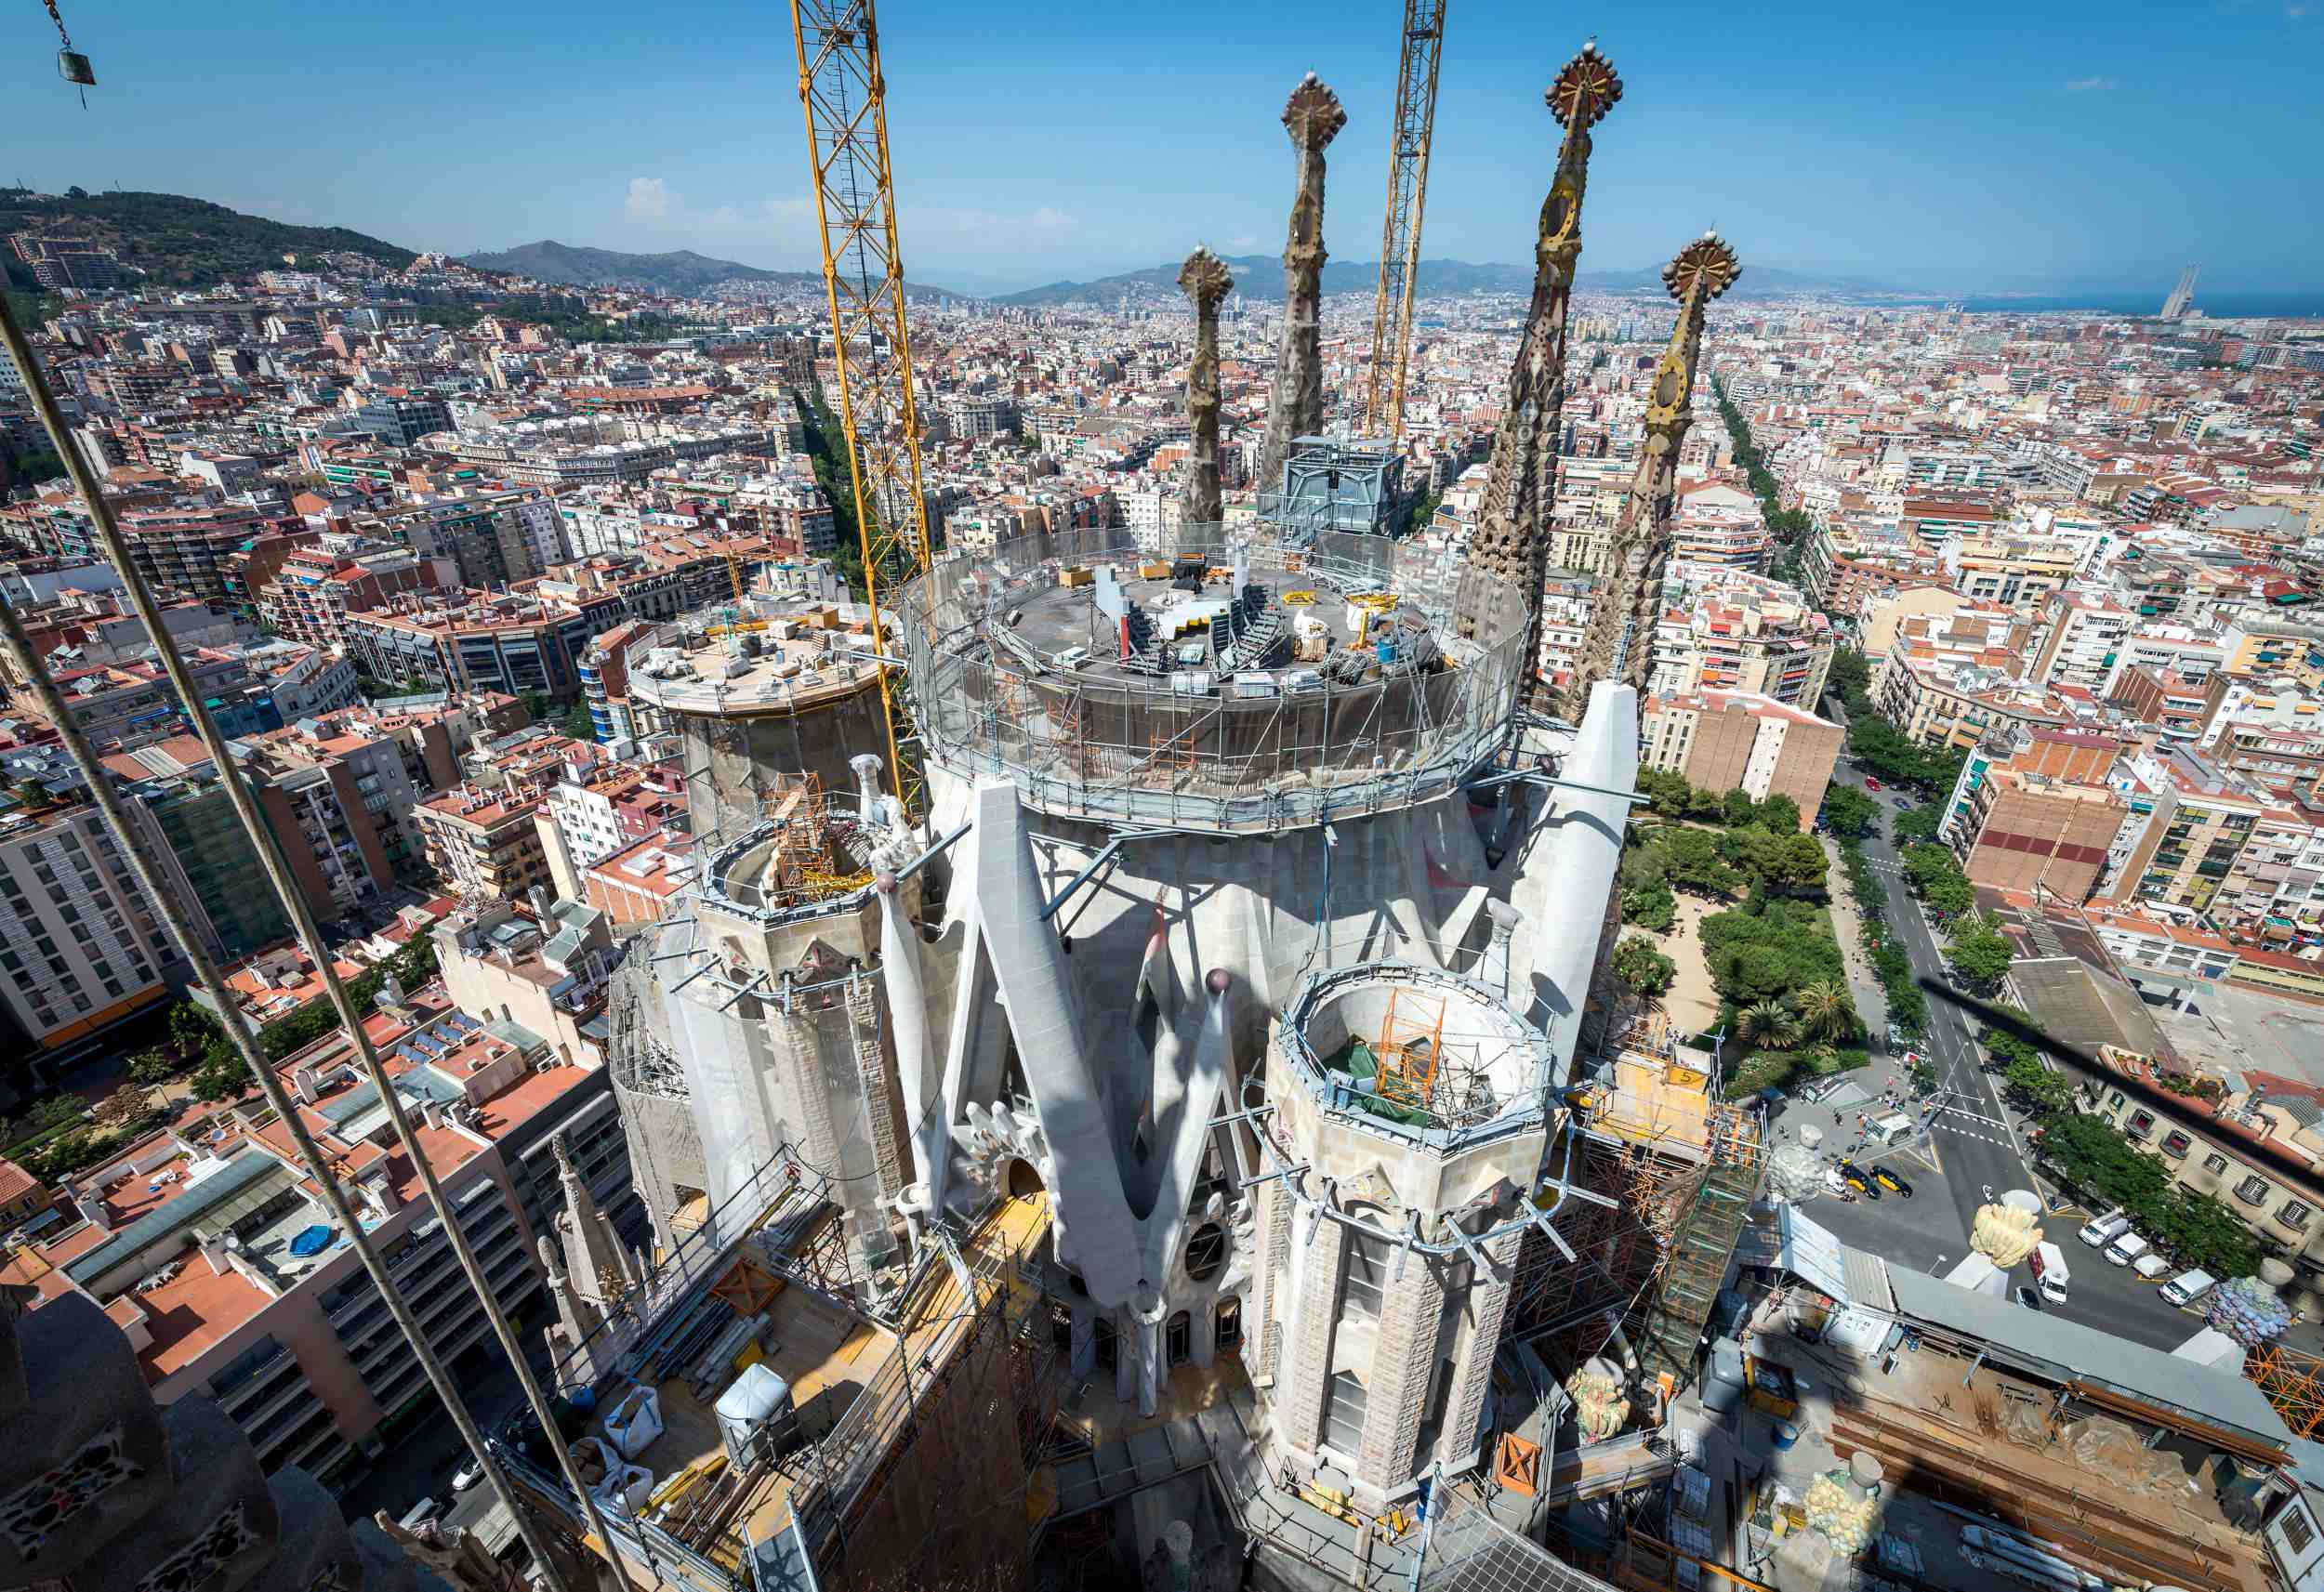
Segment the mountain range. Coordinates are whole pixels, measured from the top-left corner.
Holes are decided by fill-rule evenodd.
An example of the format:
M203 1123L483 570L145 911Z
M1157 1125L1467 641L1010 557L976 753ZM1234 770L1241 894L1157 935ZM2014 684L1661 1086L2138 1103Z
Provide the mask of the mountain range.
M1181 298L1176 263L1081 282L1063 281L996 297L997 304L1031 307L1081 305L1108 309L1127 296L1134 302ZM1456 296L1472 293L1530 293L1533 282L1533 267L1425 258L1419 262L1417 289L1420 296ZM1747 266L1734 294L1745 298L1818 294L1849 296L1880 296L1903 291L1889 285L1853 278ZM1255 301L1276 302L1283 298L1281 260L1272 255L1222 257L1236 281L1236 291ZM1578 286L1602 292L1662 296L1659 267L1625 270L1584 271L1576 279ZM1373 292L1380 273L1377 261L1332 261L1324 266L1322 287L1326 295Z
M465 263L481 270L520 274L541 282L568 285L630 289L682 296L697 296L721 283L733 281L823 289L820 271L783 270L754 267L686 250L652 254L627 253L543 240L506 249L465 256ZM947 292L922 283L906 283L907 299L924 299Z
M359 253L395 269L409 265L416 252L345 228L292 225L244 214L205 201L175 194L123 191L89 194L76 188L62 196L41 195L22 188L0 189L0 231L56 231L90 240L115 252L123 263L143 272L146 281L161 286L205 288L284 265L284 255L311 256L332 251ZM31 286L30 272L10 257L7 261L10 285Z

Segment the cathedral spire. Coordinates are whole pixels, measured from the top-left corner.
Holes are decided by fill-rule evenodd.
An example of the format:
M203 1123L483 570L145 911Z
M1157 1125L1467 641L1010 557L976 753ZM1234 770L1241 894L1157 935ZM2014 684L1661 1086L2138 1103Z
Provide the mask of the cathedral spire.
M1184 519L1189 525L1215 526L1223 520L1219 457L1219 414L1221 403L1219 356L1219 306L1233 285L1232 271L1206 246L1200 246L1185 259L1177 281L1194 303L1197 317L1195 344L1189 369L1186 404L1191 434L1191 454Z
M1707 305L1731 287L1742 269L1732 248L1712 230L1684 248L1662 273L1667 289L1680 305L1670 341L1652 378L1638 464L1599 572L1591 624L1565 701L1565 716L1578 723L1594 681L1614 678L1637 688L1642 704L1651 679L1654 634L1660 613L1664 572L1668 565L1679 452L1692 422L1691 392L1698 369Z
M620 1243L609 1218L598 1205L573 1158L568 1137L560 1133L552 1141L565 1208L556 1222L563 1241L567 1271L575 1293L601 1304L614 1305L638 1280L633 1262Z
M1623 95L1622 83L1591 39L1563 69L1544 96L1552 114L1565 130L1552 183L1540 213L1533 296L1512 372L1489 463L1486 492L1472 551L1482 572L1516 585L1525 592L1529 655L1538 628L1556 482L1570 295L1581 246L1579 221L1592 142L1590 130ZM1462 615L1463 633L1473 630L1473 617Z
M1296 151L1296 188L1284 256L1286 291L1283 330L1259 467L1260 491L1279 491L1292 440L1320 432L1323 415L1320 329L1321 272L1327 257L1322 236L1326 148L1345 125L1346 115L1335 94L1311 72L1291 95L1281 118Z

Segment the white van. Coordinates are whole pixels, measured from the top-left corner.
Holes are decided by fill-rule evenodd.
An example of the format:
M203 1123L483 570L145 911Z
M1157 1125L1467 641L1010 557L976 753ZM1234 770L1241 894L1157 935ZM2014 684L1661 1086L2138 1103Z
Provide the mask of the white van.
M2067 1302L2070 1278L2064 1252L2053 1242L2040 1242L2028 1257L2029 1266L2036 1279L2041 1296L2046 1302L2056 1306Z
M2130 1226L2130 1218L2126 1213L2118 1208L2094 1218L2079 1230L2078 1236L2081 1243L2093 1248L2103 1248Z
M2149 1247L2147 1241L2133 1231L2124 1230L2104 1252L2107 1262L2117 1266L2128 1266Z
M2132 1269L2141 1280L2149 1283L2158 1283L2170 1276L2171 1263L2160 1255L2150 1249L2132 1261Z
M1914 1129L1913 1118L1902 1112L1891 1112L1872 1121L1869 1126L1869 1136L1877 1142L1883 1145L1892 1145L1910 1137Z
M2216 1279L2201 1270L2189 1270L2161 1286L2160 1296L2173 1306L2184 1307L2201 1297L2214 1285Z

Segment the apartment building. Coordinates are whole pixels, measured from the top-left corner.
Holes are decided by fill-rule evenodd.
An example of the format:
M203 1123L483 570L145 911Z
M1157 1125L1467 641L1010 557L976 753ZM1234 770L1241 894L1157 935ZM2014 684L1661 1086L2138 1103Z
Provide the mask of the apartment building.
M2207 912L2269 805L2221 768L2181 746L2141 755L2130 760L2131 770L2154 797L2154 811L2110 894L2113 900L2141 901L2198 915Z
M1906 592L1925 588L1950 589L1952 576L1936 556L1893 523L1826 520L1809 537L1802 566L1804 588L1819 609L1845 618L1861 615L1873 606Z
M366 674L386 681L416 681L464 692L494 691L518 695L535 691L560 699L572 698L582 689L577 665L595 632L607 627L573 604L536 597L463 590L454 598L396 597L381 609L348 615L345 627L349 654Z
M543 734L519 738L518 745L470 758L467 780L413 809L428 861L446 888L472 899L516 899L536 885L555 884L536 815L570 758L587 750L587 743Z
M1774 542L1767 531L1756 498L1749 492L1725 481L1704 480L1680 486L1671 520L1672 560L1697 565L1763 572L1772 556Z
M329 1484L341 1484L440 1412L416 1357L292 1152L286 1133L254 1092L152 1135L110 1164L72 1179L63 1191L77 1218L51 1225L9 1259L0 1277L30 1290L34 1309L71 1294L90 1298L126 1334L158 1402L205 1393L248 1435L267 1470L297 1464ZM371 1084L358 1080L345 1035L331 1034L277 1065L307 1126L335 1163L430 1345L458 1377L483 1375L497 1361L487 1308L522 1321L545 1316L538 1243L549 1226L526 1211L598 1203L596 1190L617 1194L628 1175L622 1135L603 1130L612 1107L601 1067L561 1059L544 1039L516 1023L465 1015L437 987L390 999L365 1025L493 1291L490 1307L473 1296Z
M178 959L93 804L84 801L0 816L0 999L16 1026L44 1055L67 1051L166 995L163 970Z
M275 521L248 508L198 507L130 509L116 516L135 567L160 594L223 603L232 600L224 577L223 563L233 553L275 526ZM94 546L59 549L90 557L103 556Z
M1797 588L1737 569L1674 563L1665 585L1665 606L1654 638L1655 666L1649 686L1654 694L1670 695L1712 691L1767 695L1781 703L1812 708L1820 699L1837 641L1828 618L1806 604Z
M1921 643L1908 643L1892 652L1875 678L1871 693L1881 711L1908 737L1923 744L1969 747L1997 729L2026 731L2072 728L2075 720L2061 699L2040 690L2026 688L1996 664L1940 656Z
M2138 627L2139 616L2101 593L2083 590L2059 590L2050 597L2046 610L2047 634L2028 673L2029 680L2041 685L2069 684L2104 696L2120 658L2121 642Z
M557 894L569 901L584 899L583 874L608 857L641 840L685 825L686 796L676 769L654 769L601 759L587 748L568 760L559 783L549 791L535 817Z
M2286 676L2311 691L2324 689L2324 625L2277 615L2262 619L2247 615L2228 627L2219 640L2225 653L2220 667L2232 674L2271 680Z
M2079 559L2070 543L1987 533L1961 537L1946 546L1943 562L1953 572L1955 587L1965 595L2013 606L2023 603L2038 611L2049 594L2062 589L2075 575Z
M48 654L50 675L75 724L94 744L135 743L181 733L191 727L175 688L160 664L148 657L104 664L75 665L69 651ZM203 647L183 654L187 669L222 731L231 736L280 728L281 720L270 693L264 692L241 651ZM16 691L13 701L16 711L26 717L44 718L37 699L28 685Z
M1763 693L1713 691L1648 697L1644 709L1641 742L1641 766L1681 774L1694 788L1722 793L1740 789L1759 802L1777 794L1790 797L1800 809L1802 830L1811 829L1845 737L1842 726Z
M2171 672L2139 665L2119 676L2108 698L2135 723L2151 727L2160 737L2172 742L2193 744L2201 743L2212 703L2206 686Z
M2022 617L2002 604L1970 598L1943 585L1909 586L1878 600L1868 595L1859 623L1859 649L1869 663L1878 665L1896 648L1899 639L1923 642L1942 652L1976 652L1991 647L2013 651Z
M346 622L350 614L376 610L402 593L426 594L457 588L457 569L450 559L416 557L406 549L363 539L336 539L338 543L293 549L256 596L260 616L281 635L334 651L344 651L348 642Z
M604 913L613 925L625 926L660 921L671 899L693 880L693 837L685 834L662 834L640 838L582 869L583 897L587 904Z
M2248 922L2272 918L2282 924L2297 923L2304 914L2313 923L2317 908L2314 891L2324 877L2324 803L2303 806L2272 806L2260 816L2223 880L2213 904L2213 915Z
M2156 1104L2154 1095L2133 1093L2101 1080L2089 1086L2082 1099L2088 1108L2163 1163L2176 1187L2227 1203L2262 1240L2278 1247L2291 1258L2296 1277L2287 1293L2314 1310L2324 1276L2324 1223L2319 1223L2317 1198L2251 1152L2263 1143L2306 1164L2312 1174L2324 1174L2324 1128L2313 1084L2256 1071L2242 1075L2244 1087L2228 1089L2211 1101L2189 1096L2183 1106ZM2106 1045L2097 1050L2098 1060L2112 1073L2160 1084L2169 1071L2157 1058Z
M1970 796L1965 821L1955 826L1952 846L1972 883L2001 889L2033 892L2077 905L2089 899L2104 878L2109 855L2130 815L2127 801L2105 784L2069 782L2007 766L1989 770Z

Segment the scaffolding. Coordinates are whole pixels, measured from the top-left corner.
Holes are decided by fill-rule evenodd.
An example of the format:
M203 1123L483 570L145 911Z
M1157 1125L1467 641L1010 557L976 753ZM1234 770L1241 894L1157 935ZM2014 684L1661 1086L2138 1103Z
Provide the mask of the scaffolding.
M1442 1051L1446 1002L1412 989L1397 988L1391 993L1377 1047L1378 1087L1382 1096L1398 1104L1432 1110Z
M1599 1353L1617 1327L1626 1330L1650 1376L1667 1373L1686 1381L1695 1341L1710 1312L1764 1169L1758 1117L1747 1109L1710 1099L1716 1067L1658 1036L1647 1035L1654 1048L1624 1049L1599 1082L1576 1092L1578 1167L1567 1175L1612 1203L1569 1202L1552 1221L1576 1258L1570 1260L1541 1233L1530 1234L1521 1250L1510 1305L1515 1334L1525 1340L1540 1340L1568 1368Z
M1004 774L1041 810L1109 822L1220 831L1274 831L1416 804L1451 792L1500 749L1525 673L1523 593L1446 553L1382 537L1325 532L1304 551L1267 534L1232 541L1217 526L1188 528L1176 553L1212 571L1242 568L1252 585L1274 591L1292 582L1322 606L1392 592L1393 635L1364 634L1364 648L1340 647L1280 670L1184 669L1155 674L1010 643L1027 612L1060 623L1060 602L1089 600L1066 575L1104 563L1129 572L1157 561L1119 529L1038 533L1005 542L984 559L950 559L898 593L913 712L931 762L962 776Z
M2324 1428L2324 1359L2271 1341L2250 1349L2245 1364L2245 1375L2262 1390L2295 1436L2308 1440Z

